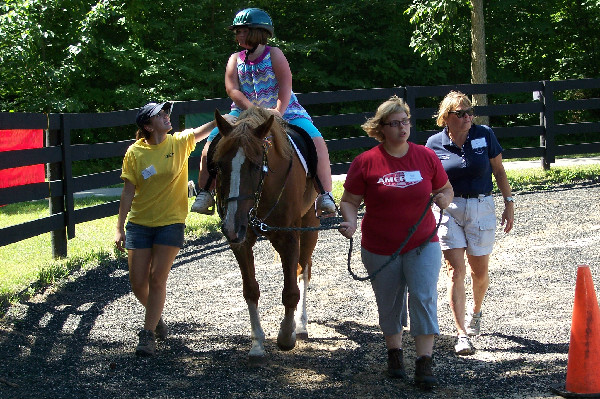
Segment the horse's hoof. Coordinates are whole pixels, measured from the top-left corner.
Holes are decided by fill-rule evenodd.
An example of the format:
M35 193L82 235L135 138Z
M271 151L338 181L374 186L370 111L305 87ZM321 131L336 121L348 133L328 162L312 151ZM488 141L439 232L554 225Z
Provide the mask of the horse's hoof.
M299 340L308 340L309 338L308 332L297 332L296 334L296 338Z
M291 335L279 333L277 340L277 345L280 350L287 351L291 350L295 347L296 343L296 333L292 331Z
M289 351L293 349L294 349L295 345L295 341L293 344L284 344L278 343L278 348L283 351Z

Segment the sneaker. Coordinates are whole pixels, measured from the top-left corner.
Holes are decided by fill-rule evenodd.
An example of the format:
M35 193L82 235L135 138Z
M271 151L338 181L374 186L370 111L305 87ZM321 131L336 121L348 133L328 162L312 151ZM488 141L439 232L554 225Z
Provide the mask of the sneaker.
M155 335L153 331L147 330L141 330L138 334L139 338L139 342L136 348L136 355L146 357L155 355L156 347L155 339Z
M325 192L317 197L316 206L317 210L322 212L324 214L331 214L336 212L336 207L331 192Z
M403 349L389 349L388 352L388 374L391 378L395 378L406 379L406 374L404 369L403 358Z
M195 200L191 207L191 211L203 214L211 215L214 213L214 209L215 201L213 195L208 191L204 190L200 190L200 191L197 195Z
M474 336L480 334L481 320L482 316L482 311L475 314L471 312L468 313L465 320L466 327L466 331L469 336Z
M164 340L168 337L169 329L161 316L154 332L156 339L160 340Z
M424 389L431 389L436 386L437 386L438 382L437 378L433 374L432 368L433 364L433 357L424 355L415 360L415 376L414 380L417 385Z
M190 180L188 183L188 198L190 198L197 195L197 193L194 181Z
M457 342L455 346L455 354L463 356L468 355L472 355L475 351L475 349L472 344L468 336L464 335L459 335L457 338Z

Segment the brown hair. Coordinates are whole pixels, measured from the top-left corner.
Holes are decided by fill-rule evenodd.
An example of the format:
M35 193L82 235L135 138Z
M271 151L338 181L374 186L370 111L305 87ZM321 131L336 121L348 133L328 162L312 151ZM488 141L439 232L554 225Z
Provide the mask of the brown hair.
M268 39L272 37L271 33L265 29L259 28L252 28L248 27L249 31L246 37L246 44L252 47L257 46L261 44L266 45L268 41ZM235 29L234 31L234 40L237 44L237 41L235 35Z
M367 120L361 127L366 132L368 136L372 137L381 142L385 142L385 137L381 129L381 124L383 120L394 113L405 112L408 118L410 118L410 108L402 99L395 95L378 106L375 116Z
M143 139L148 139L151 137L151 133L149 132L144 128L138 128L135 135L136 140Z

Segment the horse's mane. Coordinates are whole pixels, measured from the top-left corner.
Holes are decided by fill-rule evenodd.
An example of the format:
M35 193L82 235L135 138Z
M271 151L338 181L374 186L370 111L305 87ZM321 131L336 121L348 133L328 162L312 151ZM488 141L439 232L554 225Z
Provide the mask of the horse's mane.
M252 163L259 164L262 162L264 140L256 136L252 131L267 120L273 114L263 108L257 107L251 107L241 113L236 122L232 125L233 129L231 133L221 138L218 143L214 157L218 159L233 148L242 147L246 156ZM288 125L284 120L276 116L269 133L267 136L270 140L272 147L280 156L288 158L291 156L292 149L286 136L285 126Z

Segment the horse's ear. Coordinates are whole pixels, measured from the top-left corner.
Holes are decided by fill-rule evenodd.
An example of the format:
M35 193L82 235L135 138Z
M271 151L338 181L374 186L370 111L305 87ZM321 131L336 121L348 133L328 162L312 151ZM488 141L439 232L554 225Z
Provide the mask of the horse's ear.
M218 110L217 108L215 111L215 120L220 133L224 136L228 135L232 130L232 127L226 119L222 117L222 116Z
M271 115L267 121L257 127L254 131L254 133L258 138L263 139L267 136L269 132L274 121L274 115Z

